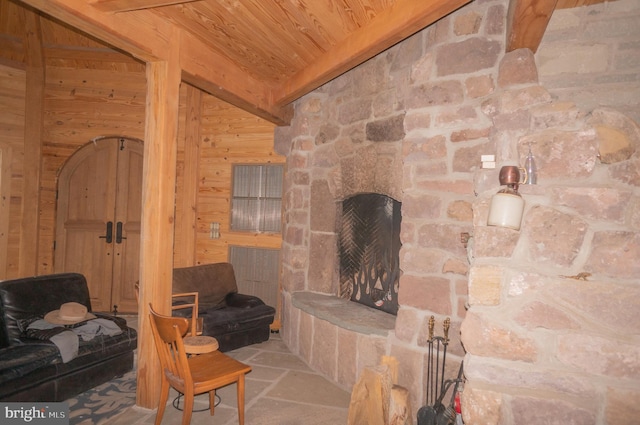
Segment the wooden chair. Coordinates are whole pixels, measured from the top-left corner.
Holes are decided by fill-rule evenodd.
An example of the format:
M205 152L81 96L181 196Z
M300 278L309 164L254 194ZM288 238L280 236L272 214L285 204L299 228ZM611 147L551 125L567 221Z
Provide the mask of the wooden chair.
M156 417L155 425L160 425L166 407L170 386L184 395L184 403L182 425L190 425L195 396L209 391L210 413L214 416L215 398L215 391L219 388L235 382L237 386L237 397L239 424L244 425L245 383L245 374L251 371L251 367L238 361L218 351L187 357L184 347L183 337L189 329L189 321L185 318L166 316L156 313L150 304L150 320L156 346L159 355L162 371L160 400Z
M189 336L202 335L202 329L198 329L198 302L199 304L198 296L198 292L185 292L181 293L172 294L172 299L175 300L177 299L193 297L193 299L181 304L172 304L172 311L190 308L192 311L191 315ZM136 301L139 303L139 284L137 281L134 286L135 290Z
M173 301L188 298L190 299L184 303L180 304L172 304L172 311L182 309L186 309L190 308L192 310L190 322L190 329L188 335L191 336L202 335L202 329L198 330L198 303L199 301L198 296L198 292L186 292L182 293L176 293L172 294Z

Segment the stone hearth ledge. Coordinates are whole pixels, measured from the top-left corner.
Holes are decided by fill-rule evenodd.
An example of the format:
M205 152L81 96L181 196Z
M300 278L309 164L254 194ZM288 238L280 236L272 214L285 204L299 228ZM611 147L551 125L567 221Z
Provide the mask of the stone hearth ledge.
M376 335L387 337L390 331L394 330L396 316L385 312L374 309L346 299L324 294L301 291L292 293L292 305L297 308L311 315L320 319L325 320L341 328L353 331L361 334Z

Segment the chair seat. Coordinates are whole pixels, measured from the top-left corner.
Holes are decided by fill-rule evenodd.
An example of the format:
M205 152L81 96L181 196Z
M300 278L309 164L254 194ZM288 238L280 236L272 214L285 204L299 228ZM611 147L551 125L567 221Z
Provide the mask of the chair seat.
M238 361L219 351L212 352L190 357L188 360L194 383L196 393L209 391L212 388L217 388L237 381L239 375L245 374L251 371L251 367Z

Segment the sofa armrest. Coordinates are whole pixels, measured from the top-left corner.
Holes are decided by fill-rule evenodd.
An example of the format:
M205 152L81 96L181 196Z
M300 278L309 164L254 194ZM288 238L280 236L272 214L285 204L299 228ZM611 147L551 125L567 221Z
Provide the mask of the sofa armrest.
M236 293L229 293L225 298L226 305L230 307L243 308L250 308L262 305L265 303L259 298L255 296L251 295Z

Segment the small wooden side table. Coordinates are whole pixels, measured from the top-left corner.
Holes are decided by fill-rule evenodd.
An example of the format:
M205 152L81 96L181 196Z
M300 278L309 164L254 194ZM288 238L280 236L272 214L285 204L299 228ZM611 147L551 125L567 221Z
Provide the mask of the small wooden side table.
M186 354L195 355L202 354L218 350L219 346L217 339L210 336L200 335L195 336L190 336L183 338L183 342Z

